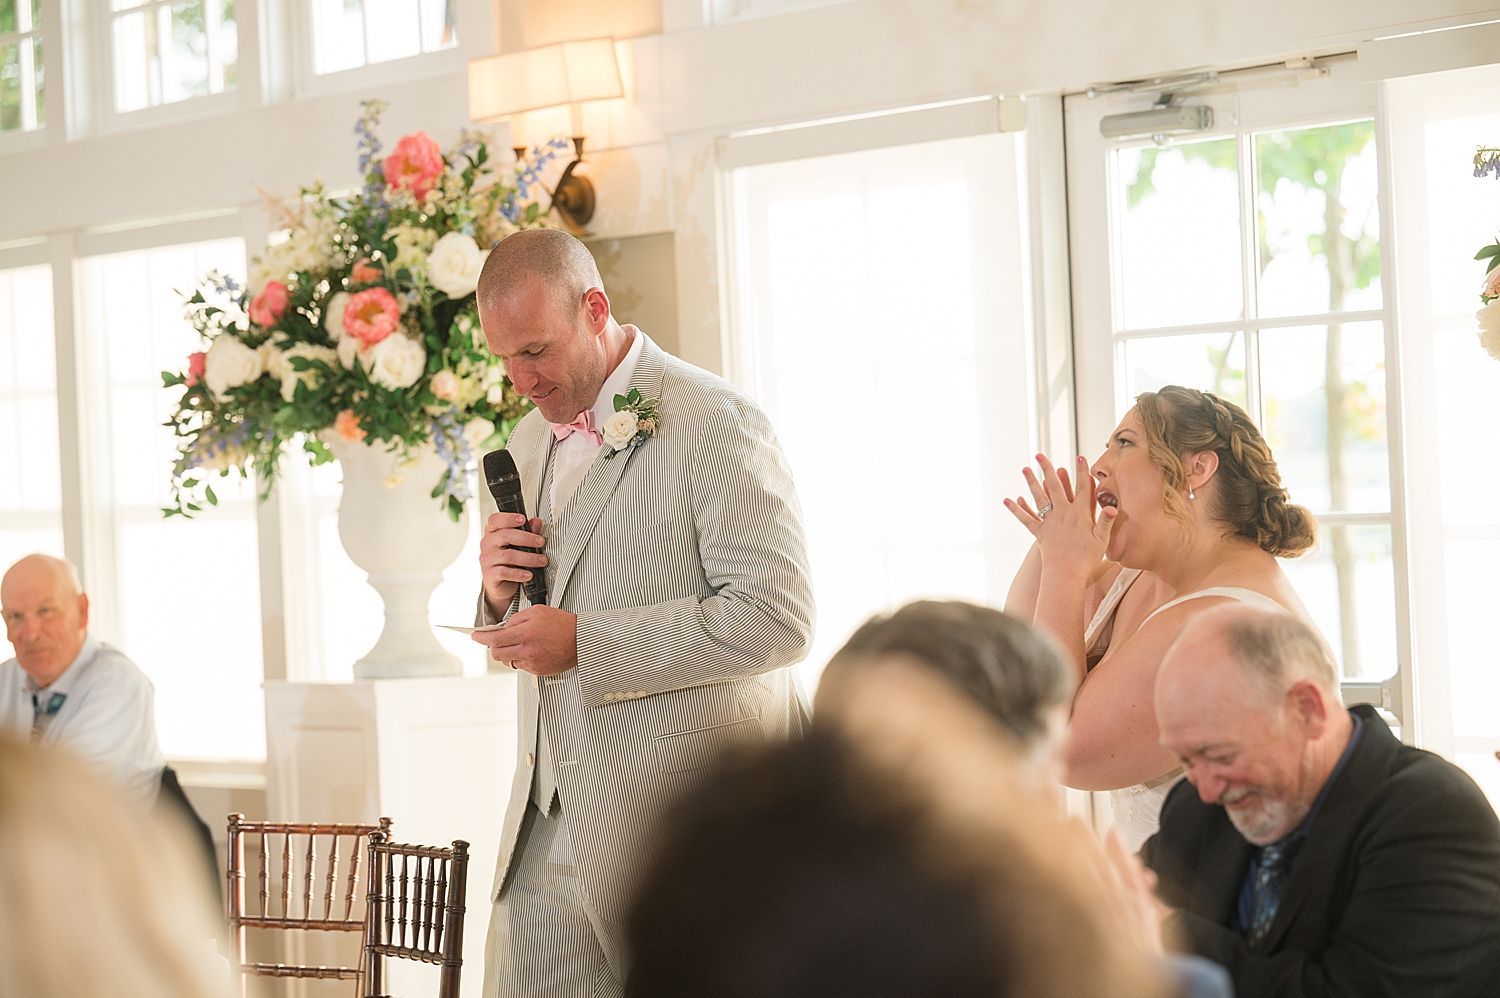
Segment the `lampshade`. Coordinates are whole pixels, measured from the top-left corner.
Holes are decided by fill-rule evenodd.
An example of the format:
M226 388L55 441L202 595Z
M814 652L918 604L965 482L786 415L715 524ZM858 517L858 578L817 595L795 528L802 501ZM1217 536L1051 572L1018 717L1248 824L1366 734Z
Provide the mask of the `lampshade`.
M598 38L570 42L514 53L471 60L469 64L470 119L480 122L496 120L513 114L573 103L622 97L624 92L611 38Z

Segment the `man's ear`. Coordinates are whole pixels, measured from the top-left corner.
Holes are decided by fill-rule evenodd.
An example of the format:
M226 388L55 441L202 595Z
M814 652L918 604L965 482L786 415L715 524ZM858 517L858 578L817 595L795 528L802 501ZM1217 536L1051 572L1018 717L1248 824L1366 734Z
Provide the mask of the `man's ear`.
M78 605L80 621L81 626L86 630L89 622L89 600L86 593L80 593L78 599Z
M1310 738L1320 737L1327 725L1329 718L1329 707L1326 693L1316 684L1303 678L1294 683L1286 693L1286 705L1292 716L1296 717L1307 732Z
M611 307L606 294L602 288L594 287L585 292L584 299L584 310L593 331L596 336L602 333L608 324L611 313Z

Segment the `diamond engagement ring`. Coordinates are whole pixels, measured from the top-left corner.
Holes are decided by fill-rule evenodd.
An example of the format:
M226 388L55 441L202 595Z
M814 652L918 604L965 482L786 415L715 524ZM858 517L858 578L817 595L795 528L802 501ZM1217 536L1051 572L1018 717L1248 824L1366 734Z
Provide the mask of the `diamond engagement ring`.
M1040 507L1039 507L1037 512L1038 518L1044 520L1046 515L1054 508L1054 504L1050 503L1050 502Z

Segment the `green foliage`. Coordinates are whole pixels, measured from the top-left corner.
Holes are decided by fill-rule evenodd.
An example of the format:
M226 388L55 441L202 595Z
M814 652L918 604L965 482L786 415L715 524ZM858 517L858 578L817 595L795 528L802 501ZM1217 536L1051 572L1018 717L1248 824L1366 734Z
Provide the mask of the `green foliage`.
M1155 193L1154 179L1155 171L1161 156L1175 151L1189 161L1204 162L1213 169L1235 170L1236 166L1235 141L1231 138L1181 144L1168 147L1147 147L1140 150L1140 158L1136 176L1126 188L1128 208L1135 208L1148 196Z

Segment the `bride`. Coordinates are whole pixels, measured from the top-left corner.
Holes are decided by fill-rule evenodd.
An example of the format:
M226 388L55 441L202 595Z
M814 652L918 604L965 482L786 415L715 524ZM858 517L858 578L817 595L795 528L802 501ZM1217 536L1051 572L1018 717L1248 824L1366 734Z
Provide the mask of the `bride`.
M1112 790L1115 823L1133 850L1156 831L1161 802L1182 773L1174 756L1160 746L1153 705L1154 680L1164 653L1188 619L1214 605L1233 600L1283 608L1311 621L1276 558L1301 554L1315 543L1315 518L1304 508L1289 503L1268 444L1243 410L1209 393L1172 386L1140 395L1091 469L1080 456L1073 478L1038 454L1042 477L1024 470L1035 508L1024 498L1004 504L1037 539L1010 588L1005 610L1048 631L1060 644L1081 681L1073 704L1066 784L1082 790Z

